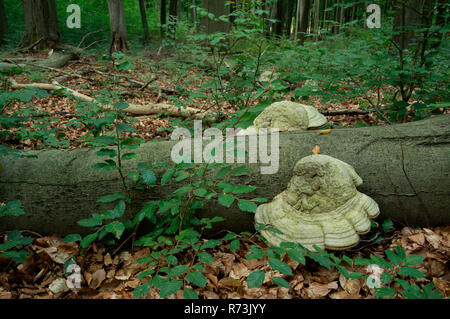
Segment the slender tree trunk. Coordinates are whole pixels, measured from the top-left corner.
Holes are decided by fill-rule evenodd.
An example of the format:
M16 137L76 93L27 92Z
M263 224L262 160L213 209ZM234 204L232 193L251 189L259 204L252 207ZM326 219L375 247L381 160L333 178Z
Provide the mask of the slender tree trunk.
M31 45L40 40L39 47L42 48L55 48L59 42L60 38L55 0L22 0L25 24L25 31L19 47L26 47Z
M401 49L405 49L413 45L416 37L415 34L414 29L418 29L422 24L422 18L423 4L424 0L402 0L395 0L394 7L395 12L394 15L394 31L395 33L393 39ZM426 2L431 0L425 0Z
M0 46L4 41L4 39L7 33L7 26L6 13L4 5L4 0L0 0Z
M127 34L125 18L123 3L123 0L108 0L108 5L110 21L111 39L112 37L110 48L110 55L114 52L127 52L129 49L127 41Z
M290 0L288 1L287 14L287 18L285 28L286 29L285 33L288 37L289 36L291 35L292 23L296 2L295 0Z
M166 28L167 22L167 0L161 0L160 15L160 23L161 27L160 32L161 32L161 36L164 36Z
M327 30L328 23L327 22L327 11L324 11L327 9L328 5L328 0L325 0L325 3L323 9L323 16L322 29L326 29Z
M140 11L141 17L141 21L143 26L144 36L144 42L146 43L149 41L150 37L146 12L145 3L144 5L144 0L139 0Z
M317 34L315 36L315 40L316 42L319 38L320 19L320 0L315 0L314 5L314 28L313 32Z
M302 6L300 20L299 31L300 35L299 40L300 40L300 44L304 44L305 39L309 24L310 10L311 4L311 0L302 0Z
M228 7L225 6L225 0L213 0L215 1L207 0L202 0L202 8L206 9L207 12L214 14L215 18L217 18L223 15L227 15ZM212 20L207 17L203 17L201 22L203 27L208 34L219 32L229 32L230 24L223 21L218 21Z
M279 0L276 4L277 8L276 15L276 19L277 21L274 26L274 31L273 31L275 35L282 36L283 34L285 19L285 0Z
M176 29L178 14L178 0L169 0L169 29L168 27L170 37L175 40L176 36Z

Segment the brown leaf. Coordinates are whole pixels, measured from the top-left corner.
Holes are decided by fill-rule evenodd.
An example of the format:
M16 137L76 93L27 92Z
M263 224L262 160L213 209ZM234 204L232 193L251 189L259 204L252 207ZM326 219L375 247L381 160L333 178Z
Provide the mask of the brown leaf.
M92 280L90 284L89 283L89 287L95 289L99 287L101 283L105 280L106 276L106 273L104 269L102 268L93 273L92 276Z
M414 235L409 236L408 239L415 243L419 244L420 245L424 245L425 241L425 237L423 233L421 232Z
M307 296L314 299L317 298L321 298L327 296L329 292L333 289L337 289L338 285L337 281L336 281L326 284L315 283L311 283L308 288L305 289Z
M110 254L109 253L105 255L104 258L104 263L107 267L108 266L112 264L112 259Z
M240 279L245 277L245 278L249 275L251 271L242 263L234 263L231 270L229 276L234 279Z
M342 291L335 292L330 294L329 297L332 299L357 299L361 298L361 295L358 294L354 295L349 294L346 290L342 290Z
M313 154L317 154L316 155L321 153L321 150L319 146L317 145L313 148L312 152Z
M359 280L355 279L348 279L344 286L345 291L346 291L351 295L355 295L359 294L361 288L361 284Z

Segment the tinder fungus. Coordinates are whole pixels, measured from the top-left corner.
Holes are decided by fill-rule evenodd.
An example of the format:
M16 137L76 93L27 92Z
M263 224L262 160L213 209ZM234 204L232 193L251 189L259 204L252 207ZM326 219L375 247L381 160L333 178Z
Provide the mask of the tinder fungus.
M327 123L327 119L313 107L308 105L305 105L289 101L282 101L280 102L275 102L266 108L255 118L253 127L251 126L245 130L239 132L239 135L245 135L256 134L260 128L266 128L270 131L276 130L285 131L303 131L312 128L321 127Z
M349 164L329 156L317 154L305 157L297 162L293 171L293 176L289 182L286 190L274 197L272 202L260 205L257 210L255 217L255 222L273 226L284 234L273 233L268 226L261 233L271 245L278 246L283 242L296 242L309 249L316 245L321 248L336 249L345 249L355 246L359 240L359 234L367 233L371 226L370 219L379 215L379 208L376 202L368 196L360 192L355 188L362 185L362 180Z

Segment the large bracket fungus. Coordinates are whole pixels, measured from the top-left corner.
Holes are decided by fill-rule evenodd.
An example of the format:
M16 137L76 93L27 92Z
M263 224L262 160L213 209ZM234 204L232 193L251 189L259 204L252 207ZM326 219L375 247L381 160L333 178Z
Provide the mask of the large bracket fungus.
M246 135L257 134L260 128L266 128L270 131L278 130L283 131L303 131L312 128L321 127L327 123L326 117L324 116L313 107L308 105L305 105L289 101L283 101L279 102L275 102L263 110L254 120L254 125L249 127L245 130L239 132L238 135Z
M368 196L357 191L356 187L362 185L362 180L350 165L332 157L318 154L305 157L298 161L294 168L292 177L286 190L274 197L272 202L260 205L257 210L255 217L255 222L273 226L284 234L280 234L270 231L268 227L262 231L262 235L274 246L278 246L283 242L293 242L298 243L309 249L316 245L321 248L336 249L345 249L355 246L359 241L359 234L364 234L368 232L371 226L370 219L378 216L379 208L376 202Z

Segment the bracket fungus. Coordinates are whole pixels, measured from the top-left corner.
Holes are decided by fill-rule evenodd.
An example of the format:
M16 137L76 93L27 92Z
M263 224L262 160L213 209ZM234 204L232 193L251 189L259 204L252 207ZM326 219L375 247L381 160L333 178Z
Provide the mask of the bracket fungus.
M247 135L256 134L260 128L266 128L270 131L280 130L281 131L301 131L313 128L321 127L327 123L327 119L312 106L297 103L289 101L282 101L280 102L275 102L263 110L254 120L253 125L244 130L240 131L237 135Z
M274 233L266 228L261 232L271 245L278 246L283 242L293 242L298 243L309 249L316 245L321 248L336 249L346 249L355 246L359 241L359 234L365 234L370 230L371 224L370 219L377 217L379 213L378 204L370 197L358 191L356 187L362 185L362 181L351 165L330 156L317 154L304 157L295 164L293 175L286 190L274 197L272 202L260 205L257 209L255 217L256 222L274 227L284 234Z

